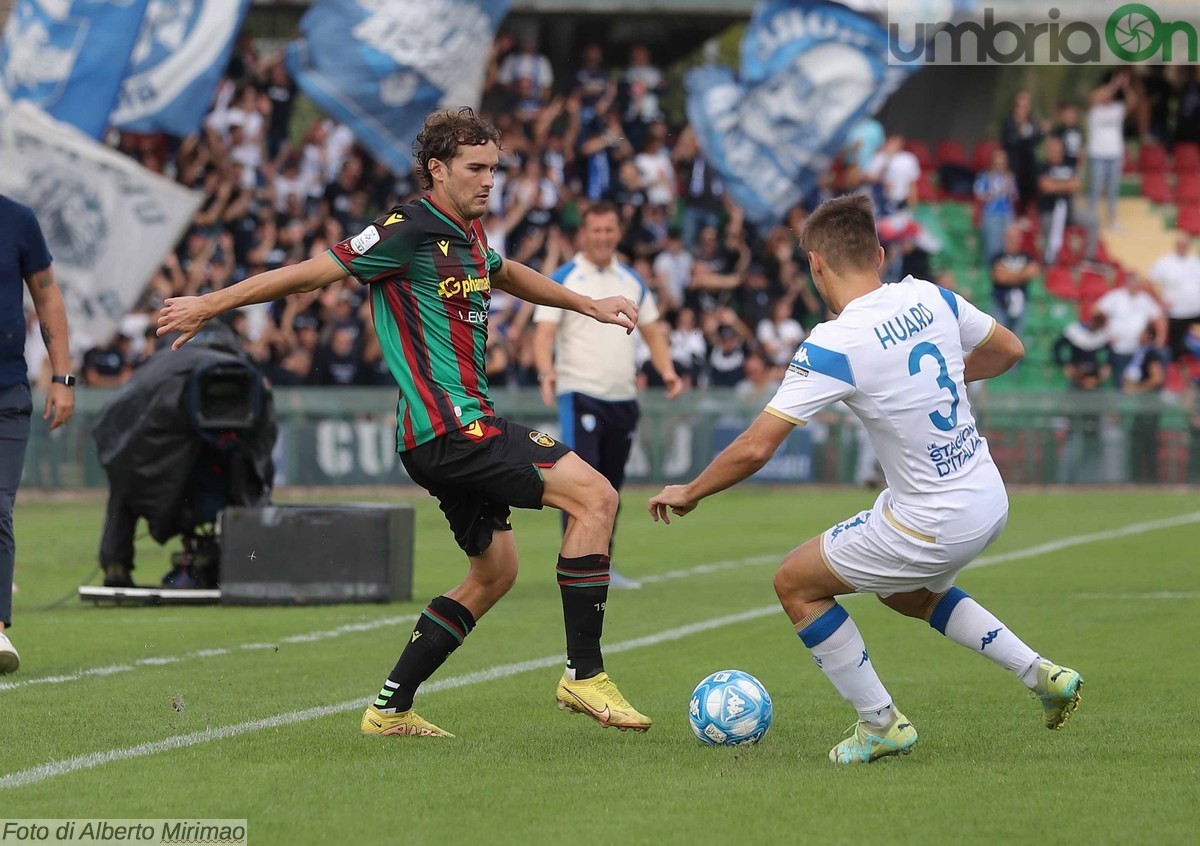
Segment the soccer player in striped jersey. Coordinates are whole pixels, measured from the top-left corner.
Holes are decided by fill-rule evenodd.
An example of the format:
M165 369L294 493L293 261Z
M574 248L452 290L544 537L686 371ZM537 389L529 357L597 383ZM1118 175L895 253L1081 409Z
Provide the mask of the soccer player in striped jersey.
M824 202L809 218L801 237L818 291L836 319L818 325L798 349L779 390L761 415L690 484L667 487L648 503L654 520L690 513L703 499L751 476L763 466L792 431L829 404L842 400L865 424L889 483L874 505L799 546L785 557L773 582L781 604L817 665L860 716L854 733L831 749L828 757L837 764L857 764L911 751L918 738L914 726L896 707L875 670L858 628L834 597L851 592L874 593L895 612L925 620L941 634L1011 672L1040 699L1045 727L1057 730L1078 706L1082 676L1037 654L985 608L953 584L958 573L1001 534L1009 514L1004 483L974 418L965 384L1002 375L1024 355L1016 335L954 293L912 276L895 285L882 285L878 274L883 258L869 197L849 195Z
M493 286L533 303L566 309L633 332L639 309L622 295L592 300L519 263L504 260L489 246L481 224L498 161L499 132L467 108L431 113L414 143L415 170L428 195L391 210L359 233L301 264L271 270L205 296L167 299L159 319L159 336L177 331L176 350L214 316L242 306L324 287L349 277L370 287L374 325L389 367L399 385L397 449L409 476L435 496L470 564L464 582L432 600L423 611L393 671L360 722L363 734L438 737L453 736L419 716L412 707L416 689L442 664L515 581L519 560L509 521L510 507L539 509L548 504L569 514L557 566L566 632L567 665L555 691L558 707L590 716L603 725L645 732L652 721L631 706L605 672L600 643L609 582L609 545L619 498L609 482L575 453L549 436L494 415L484 365L490 292Z

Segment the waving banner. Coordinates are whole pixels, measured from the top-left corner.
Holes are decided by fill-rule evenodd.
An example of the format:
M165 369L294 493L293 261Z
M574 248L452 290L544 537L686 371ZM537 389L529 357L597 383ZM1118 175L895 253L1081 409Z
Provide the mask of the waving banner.
M202 200L202 194L184 188L47 115L30 102L17 102L0 116L0 192L34 209L53 257L56 276L64 296L72 333L85 333L94 342L104 342L128 312L165 255L174 246Z
M67 122L97 139L103 135L147 7L147 0L19 0L13 6L0 48L0 85L7 100L30 100L55 118Z
M185 137L199 129L221 76L227 66L234 41L251 0L150 0L120 88L119 97L111 121L114 126L136 132L164 132Z
M775 0L757 5L741 46L741 78L725 67L700 66L686 75L687 113L706 159L720 172L733 199L758 226L771 226L779 221L816 186L818 176L829 167L846 134L856 121L874 114L915 68L887 65L887 33L874 21L837 3Z
M349 126L359 141L396 173L406 173L411 166L411 145L426 115L434 109L477 105L495 32L507 10L510 0L319 0L302 19L300 27L305 40L289 44L288 67L300 88L328 114Z

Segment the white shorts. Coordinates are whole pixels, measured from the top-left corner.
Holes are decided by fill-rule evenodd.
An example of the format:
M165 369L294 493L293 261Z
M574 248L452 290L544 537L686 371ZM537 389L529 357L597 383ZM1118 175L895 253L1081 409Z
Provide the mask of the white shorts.
M858 592L886 596L925 588L935 593L944 592L952 586L958 573L1000 535L1007 521L1007 511L1000 515L992 527L974 539L951 543L938 543L933 539L899 523L891 513L889 491L885 489L878 497L873 507L830 528L821 536L821 550L825 563L835 575Z

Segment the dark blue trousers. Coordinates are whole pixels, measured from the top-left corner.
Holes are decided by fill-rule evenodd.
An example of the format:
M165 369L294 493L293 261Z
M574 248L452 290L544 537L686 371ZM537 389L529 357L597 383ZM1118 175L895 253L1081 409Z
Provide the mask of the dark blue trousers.
M21 478L30 431L32 404L31 392L27 384L22 383L0 389L0 622L11 626L11 601L15 554L15 545L13 527L13 510L17 491Z

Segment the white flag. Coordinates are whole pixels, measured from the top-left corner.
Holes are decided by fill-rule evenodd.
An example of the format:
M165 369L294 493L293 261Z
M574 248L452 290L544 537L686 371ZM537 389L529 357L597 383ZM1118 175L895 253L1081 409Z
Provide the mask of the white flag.
M0 114L0 192L33 209L49 246L58 283L62 289L72 335L86 334L96 343L103 343L116 329L170 249L174 247L204 197L146 169L134 161L50 116L29 102L19 100Z

